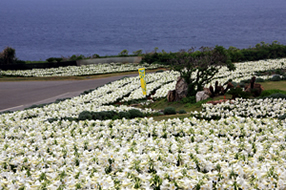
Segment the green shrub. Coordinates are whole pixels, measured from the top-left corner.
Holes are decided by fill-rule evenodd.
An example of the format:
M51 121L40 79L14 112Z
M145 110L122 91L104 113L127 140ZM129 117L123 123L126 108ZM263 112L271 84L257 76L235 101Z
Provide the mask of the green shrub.
M83 60L85 58L84 55L78 55L80 56L74 55L73 55L68 59L71 61Z
M176 111L174 107L166 107L163 112L165 115L176 114Z
M132 109L128 111L130 115L130 117L131 119L137 117L144 117L144 115L140 110L134 109Z
M277 118L280 120L285 120L286 118L286 114L282 115Z
M274 81L280 81L281 79L280 75L275 75L269 80Z
M186 111L182 109L183 110L179 110L179 112L177 113L182 114L188 113Z
M97 54L93 54L92 58L99 58L101 57Z
M92 118L92 116L90 112L88 111L84 111L80 113L78 117L79 120L91 120Z
M250 80L252 79L244 79L246 80L241 80L240 83L250 83Z
M262 78L256 78L256 82L263 82L266 81Z
M186 97L181 100L181 103L185 103L183 104L189 103L193 104L196 103L196 97L194 96L188 96L190 97Z
M58 62L58 63L63 61L63 58L54 58L55 61Z
M271 95L267 97L270 98L271 98L280 99L278 98L286 99L286 94L276 93Z
M259 98L263 98L271 96L270 95L279 93L282 94L286 94L286 91L281 90L277 89L273 89L271 90L266 90L262 91L262 92L259 97Z
M118 114L120 118L122 118L129 119L131 116L132 115L128 112L119 112Z
M243 91L242 88L234 88L230 89L227 93L227 94L231 94L232 95L232 99L239 98L249 98L251 95L251 93Z
M239 85L242 89L243 88L245 87L245 83L244 82L240 82Z
M52 57L49 58L45 60L50 63L55 61L56 60Z

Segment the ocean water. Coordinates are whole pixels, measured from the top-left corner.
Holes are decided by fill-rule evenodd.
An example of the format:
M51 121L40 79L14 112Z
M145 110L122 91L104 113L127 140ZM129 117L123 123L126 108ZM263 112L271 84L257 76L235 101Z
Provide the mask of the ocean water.
M116 55L124 49L132 52L140 49L144 52L151 52L156 47L167 52L194 47L222 45L227 48L231 46L242 48L246 48L261 42L271 43L276 40L282 44L286 44L286 0L173 0L0 0L0 52L7 46L15 48L17 57L22 60L44 60L50 57L70 56L74 54L89 56L94 54L105 55Z

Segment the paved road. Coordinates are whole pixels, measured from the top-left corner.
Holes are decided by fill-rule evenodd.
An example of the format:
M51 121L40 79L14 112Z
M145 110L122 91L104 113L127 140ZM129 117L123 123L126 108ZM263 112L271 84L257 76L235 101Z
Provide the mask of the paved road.
M0 112L10 110L20 110L35 104L41 104L46 103L53 102L57 99L77 96L81 93L86 90L93 89L97 87L105 84L109 82L114 81L121 78L125 76L138 76L135 74L130 75L125 75L100 79L84 80L60 81L32 81L10 82L0 82Z

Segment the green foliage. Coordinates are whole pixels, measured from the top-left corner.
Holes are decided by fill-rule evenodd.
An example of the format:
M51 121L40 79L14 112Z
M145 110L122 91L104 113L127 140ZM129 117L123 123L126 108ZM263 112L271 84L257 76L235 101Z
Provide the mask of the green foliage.
M93 54L92 58L100 58L100 55L96 54Z
M131 119L137 117L144 117L144 115L140 110L134 109L132 109L128 111L130 115L130 117Z
M14 49L10 47L6 47L0 54L0 64L10 64L14 63L15 59L16 59L15 54L15 49Z
M258 98L265 98L271 96L273 94L285 94L286 96L286 91L281 90L277 89L273 89L271 90L266 90L262 91L262 92Z
M245 87L245 83L244 82L240 82L239 85L242 89L243 88Z
M253 61L265 59L272 59L286 57L286 46L281 44L276 41L275 41L271 43L273 44L267 44L269 43L262 42L254 47L250 47L246 49L240 49L233 47L229 47L228 52L231 58L231 61L234 62Z
M176 114L176 111L174 107L166 107L163 112L166 116L167 115Z
M227 93L227 94L231 94L232 95L232 99L239 98L249 98L251 95L251 93L243 91L243 89L241 88L234 88L230 89Z
M126 55L127 57L129 52L125 49L123 50L119 53L119 56L125 57Z
M152 52L141 55L143 56L141 63L148 63L150 64L155 63L160 64L167 65L169 64L169 60L174 58L176 57L176 53L171 53L173 52L168 53L162 50L162 52Z
M256 82L264 82L266 81L262 78L256 78Z
M120 112L118 113L119 117L119 118L123 118L128 119L132 116L131 115L129 112Z
M251 79L244 79L246 80L241 80L240 83L250 83Z
M81 60L85 59L84 55L80 55L76 56L78 55L73 55L68 59L71 61Z
M105 120L112 119L112 120L125 118L128 119L132 119L138 117L142 117L146 116L139 110L135 109L131 109L131 110L123 112L120 112L118 113L114 111L108 111L94 112L84 111L79 114L78 119L79 120Z
M270 44L263 42L260 43L255 45L255 47L250 47L245 49L241 49L231 46L227 49L227 53L229 56L231 62L236 62L253 61L267 59L272 59L286 57L286 45L283 45L276 41L275 41ZM168 60L175 58L175 53L169 52L171 53L166 53L166 52L162 50L162 52L157 52L157 48L156 50L150 53L143 54L143 58L142 62L153 63L159 63L168 64Z
M183 114L188 113L186 111L182 109L183 110L179 110L178 112L179 114Z
M276 93L275 94L271 94L271 95L267 97L269 98L273 98L277 99L281 98L282 99L286 99L286 94Z
M274 81L280 81L281 79L280 75L275 75L269 80Z
M92 113L88 111L84 111L80 113L78 117L79 120L90 120L94 117L92 117Z
M54 62L54 58L52 57L45 60L50 63L53 62Z
M141 56L143 53L143 51L141 50L136 50L138 51L133 51L133 54L137 56Z
M194 96L199 91L203 90L203 87L211 81L215 75L219 70L220 66L226 65L230 71L235 69L235 65L231 63L230 58L225 48L221 46L216 46L215 48L205 47L200 48L197 52L193 47L188 52L182 51L178 52L174 59L169 60L172 69L179 72L181 77L183 78L188 85L188 96Z
M280 120L285 120L286 118L286 114L282 115L277 118Z
M191 103L192 104L196 103L196 97L194 96L188 96L190 97L186 97L181 100L181 103L186 104L187 103Z

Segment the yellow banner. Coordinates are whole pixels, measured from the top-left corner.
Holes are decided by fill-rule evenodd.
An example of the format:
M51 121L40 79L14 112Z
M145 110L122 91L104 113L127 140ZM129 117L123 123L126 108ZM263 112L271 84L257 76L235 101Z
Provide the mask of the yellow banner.
M143 92L143 96L144 95L148 94L146 92L146 88L145 73L145 68L142 68L138 69L140 79L142 91Z

